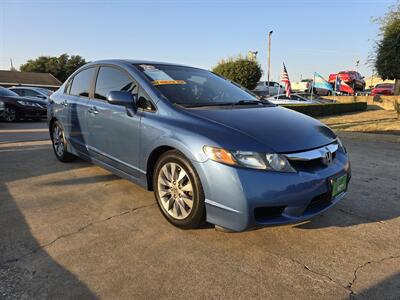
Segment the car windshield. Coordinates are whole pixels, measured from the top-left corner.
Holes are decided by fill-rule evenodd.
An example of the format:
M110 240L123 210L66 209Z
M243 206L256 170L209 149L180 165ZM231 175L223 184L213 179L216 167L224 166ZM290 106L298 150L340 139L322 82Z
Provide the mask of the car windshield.
M13 97L18 96L18 94L8 89L1 87L0 88L0 96L11 97L9 96Z
M257 98L237 85L210 72L205 70L190 67L156 64L136 64L135 66L144 73L147 78L152 82L153 86L159 90L171 103L189 106L210 105L221 105L240 102L255 101L259 101Z
M376 88L389 88L389 89L393 88L394 85L392 84L378 84L377 83Z
M39 91L48 96L50 96L53 92L50 90L42 88L37 88Z

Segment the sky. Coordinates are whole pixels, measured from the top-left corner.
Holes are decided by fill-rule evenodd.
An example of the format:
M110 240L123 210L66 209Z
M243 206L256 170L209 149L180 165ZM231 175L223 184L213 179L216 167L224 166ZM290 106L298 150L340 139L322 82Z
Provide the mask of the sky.
M177 63L210 69L221 59L238 55L247 55L248 51L258 51L257 57L265 76L267 60L267 36L269 31L273 30L271 48L271 80L278 80L285 62L291 81L312 77L315 71L326 77L331 73L356 68L356 60L360 61L358 69L363 76L370 77L372 72L368 59L378 38L378 25L373 23L371 18L383 15L396 0L274 0L270 1L252 0L185 0L130 0L86 0L82 1L72 0L0 0L0 69L10 69L10 57L16 67L30 59L41 55L57 56L63 53L82 56L88 61L111 58L123 58L153 60Z

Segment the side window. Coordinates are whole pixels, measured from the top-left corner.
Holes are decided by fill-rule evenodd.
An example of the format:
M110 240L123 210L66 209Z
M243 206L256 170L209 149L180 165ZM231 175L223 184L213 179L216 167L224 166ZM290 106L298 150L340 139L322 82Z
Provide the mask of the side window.
M69 94L77 96L85 97L89 97L89 93L91 84L95 70L95 68L89 68L82 71L75 75L72 81L72 83Z
M26 91L25 89L25 96L32 97L36 97L40 95L38 92L31 90L27 89Z
M98 74L96 84L95 91L95 95L94 95L96 99L106 100L107 94L112 91L125 91L130 92L134 94L138 94L138 87L136 83L129 76L125 71L116 68L110 67L101 67Z
M16 93L20 96L25 96L24 89L11 89L12 91Z

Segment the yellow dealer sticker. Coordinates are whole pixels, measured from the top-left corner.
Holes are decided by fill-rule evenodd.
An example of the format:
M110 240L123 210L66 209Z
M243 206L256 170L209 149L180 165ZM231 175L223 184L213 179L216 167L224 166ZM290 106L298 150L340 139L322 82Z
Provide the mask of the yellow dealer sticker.
M166 85L181 84L185 84L187 83L183 80L155 80L151 82L153 83L151 84L156 85Z

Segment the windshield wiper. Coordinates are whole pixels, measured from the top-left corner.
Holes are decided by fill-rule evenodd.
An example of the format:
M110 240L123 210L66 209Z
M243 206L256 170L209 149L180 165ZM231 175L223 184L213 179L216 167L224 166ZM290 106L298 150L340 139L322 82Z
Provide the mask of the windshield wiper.
M241 100L239 101L238 101L234 103L231 104L234 105L249 105L256 104L268 105L272 104L267 101L257 100Z

